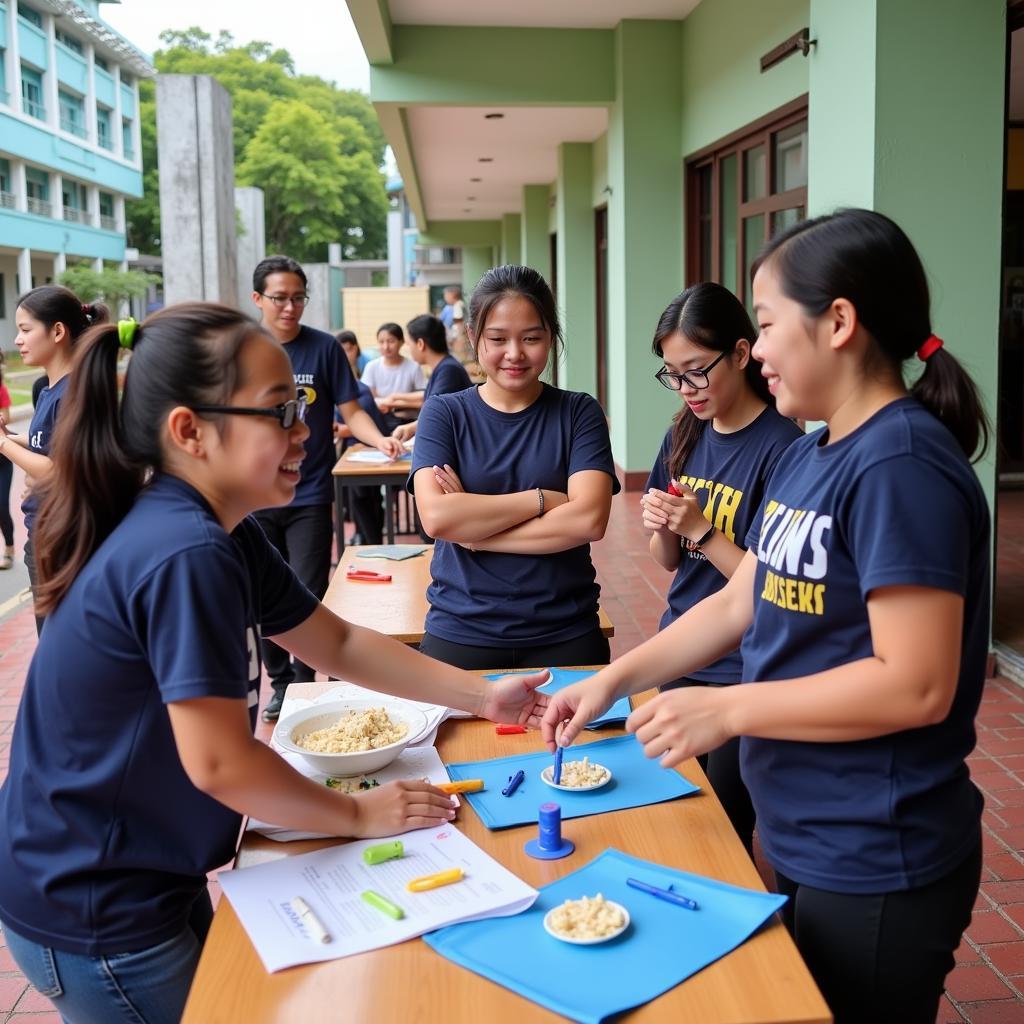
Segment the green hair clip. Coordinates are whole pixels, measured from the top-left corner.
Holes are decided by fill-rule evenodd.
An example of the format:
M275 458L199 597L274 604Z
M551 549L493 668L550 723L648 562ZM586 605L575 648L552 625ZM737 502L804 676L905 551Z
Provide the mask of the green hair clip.
M139 326L138 322L133 318L119 320L117 324L118 336L120 345L128 350L132 349Z

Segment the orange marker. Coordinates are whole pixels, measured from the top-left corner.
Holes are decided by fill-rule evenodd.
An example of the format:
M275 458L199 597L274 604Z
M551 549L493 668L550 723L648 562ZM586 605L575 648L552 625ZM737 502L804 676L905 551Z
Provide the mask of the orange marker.
M484 789L485 785L483 779L469 779L437 784L437 788L448 794L477 792Z

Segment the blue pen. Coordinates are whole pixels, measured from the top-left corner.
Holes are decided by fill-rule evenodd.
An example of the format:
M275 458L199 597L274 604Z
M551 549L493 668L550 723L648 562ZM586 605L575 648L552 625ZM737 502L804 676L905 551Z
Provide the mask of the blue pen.
M553 781L555 785L559 785L561 776L564 748L558 744L556 751L554 760Z
M691 899L673 891L671 886L667 889L662 889L633 878L627 878L627 885L663 900L690 910L699 910L699 904Z
M506 787L501 791L503 796L508 797L512 795L518 787L524 781L525 773L523 770L517 770L514 775L509 777L509 781Z

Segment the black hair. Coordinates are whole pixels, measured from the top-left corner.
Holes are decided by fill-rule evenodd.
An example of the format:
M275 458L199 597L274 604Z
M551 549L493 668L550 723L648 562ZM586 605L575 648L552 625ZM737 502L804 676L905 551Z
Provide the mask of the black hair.
M83 304L74 293L65 287L57 285L45 285L30 290L18 298L16 306L23 308L35 319L51 329L58 323L63 323L68 333L70 342L74 343L89 327L109 321L109 309L103 304L98 302Z
M164 468L163 433L167 415L175 406L225 405L240 385L238 359L244 341L265 331L236 309L210 303L182 303L154 313L137 328L120 401L118 387L118 360L124 353L115 323L90 330L77 347L75 360L51 447L52 471L39 485L40 507L33 540L40 577L36 603L42 615L53 611L93 553L128 512L150 473Z
M382 331L390 334L401 342L404 342L405 338L402 327L398 323L388 322L378 327L376 333L378 336Z
M874 340L879 353L902 380L902 366L932 334L929 290L925 270L911 241L896 223L879 212L862 209L841 209L832 214L799 223L769 241L753 263L751 281L759 268L768 264L777 275L784 294L801 305L810 318L820 317L836 299L845 298L855 307L859 321ZM949 429L967 456L981 458L989 445L990 427L977 386L959 362L944 346L926 359L923 372L910 393Z
M663 357L663 344L672 334L679 333L700 347L720 353L732 353L741 338L753 346L757 333L744 306L731 291L718 283L704 282L690 287L672 300L659 319L652 342L652 352L659 357ZM669 479L677 478L707 425L683 403L673 419L671 444L666 466ZM759 364L750 356L744 369L745 383L756 396L768 405L774 404Z
M308 287L307 277L302 267L295 259L282 255L272 255L265 258L258 263L253 273L253 291L262 294L268 277L276 273L292 273L301 279L304 288Z
M359 344L356 334L350 330L344 329L336 332L335 337L338 342L342 344L348 343L353 344L358 348Z
M489 315L495 305L504 298L519 297L527 299L534 307L544 326L551 333L553 350L561 351L563 344L563 336L556 304L551 289L542 275L530 267L509 264L493 268L487 271L474 288L468 307L468 324L472 334L474 346L478 345Z
M408 336L413 342L422 339L430 350L438 354L447 354L448 350L447 337L447 332L443 322L435 316L428 314L423 314L416 317L407 324L407 330Z

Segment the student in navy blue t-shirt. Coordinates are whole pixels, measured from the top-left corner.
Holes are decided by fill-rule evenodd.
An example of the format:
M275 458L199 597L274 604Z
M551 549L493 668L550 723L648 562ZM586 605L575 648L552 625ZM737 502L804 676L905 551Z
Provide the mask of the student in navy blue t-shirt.
M614 492L618 491L605 416L593 397L548 386L540 379L561 333L553 295L541 275L528 267L502 266L485 273L470 299L469 319L478 359L488 379L482 386L429 399L420 414L410 478L425 531L436 539L423 652L464 668L604 664L610 651L598 621L599 588L590 555L590 543L604 536Z
M557 694L544 721L545 738L553 748L556 723L571 715L562 743L618 697L711 662L743 640L744 686L679 689L660 695L633 713L626 725L666 768L740 735L743 777L753 797L761 846L789 900L783 916L839 1024L880 1020L931 1024L979 887L982 797L971 781L965 760L975 743L974 719L981 699L988 650L990 527L986 498L967 458L987 447L988 427L975 384L931 332L927 276L909 239L890 219L869 210L846 210L796 225L772 239L754 264L753 298L761 333L753 349L781 413L827 424L787 448L769 482L760 513L747 538L750 549L726 586L585 684ZM925 369L908 394L901 366L916 353Z
M96 331L85 340L58 427L52 472L44 482L37 531L41 606L49 617L31 664L13 732L9 772L0 792L0 915L8 950L31 983L52 1001L65 1021L178 1022L212 914L205 875L232 858L244 813L300 830L352 836L384 836L447 822L454 815L449 797L421 779L390 783L351 798L308 779L253 736L261 671L259 637L267 634L320 671L404 696L459 707L496 720L536 724L547 700L532 693L545 674L487 685L481 678L432 661L373 631L351 626L323 607L276 552L250 512L289 503L298 485L309 429L285 349L239 311L209 303L167 307L139 326L131 322ZM122 396L118 395L117 362L126 347L132 351Z
M664 364L654 378L679 394L683 403L664 439L641 500L644 526L651 531L650 550L657 563L675 574L660 625L662 630L699 601L721 589L745 556L747 534L763 499L765 484L781 454L802 432L775 409L759 364L750 357L755 331L743 304L722 285L703 282L688 289L671 302L659 320L652 347ZM740 773L738 736L698 759L747 851L751 852L755 812ZM742 662L738 648L685 677L666 684L662 690L689 685L729 685L742 681Z
M46 285L31 290L18 299L15 315L17 333L15 343L25 365L44 367L46 384L38 394L33 393L34 410L27 435L10 432L1 417L0 453L24 471L31 488L22 505L27 535L24 556L34 597L38 575L34 553L33 535L38 502L31 485L44 479L50 469L50 445L61 402L66 392L72 365L73 347L80 336L91 326L108 320L108 309L100 303L84 304L66 287ZM36 612L37 633L41 631L44 618Z
M310 434L301 480L288 507L263 510L256 516L271 542L294 569L305 585L319 598L326 592L329 578L333 535L331 509L333 497L332 470L335 460L333 425L335 408L358 439L395 458L403 452L400 444L382 433L358 402L358 389L345 354L334 336L300 323L308 297L306 276L299 263L285 256L270 256L261 261L253 272L253 301L260 311L262 323L285 349L292 363L295 383L305 393ZM262 715L269 722L277 719L287 686L292 682L311 681L315 676L309 664L293 659L270 641L264 642L264 658L274 692Z

